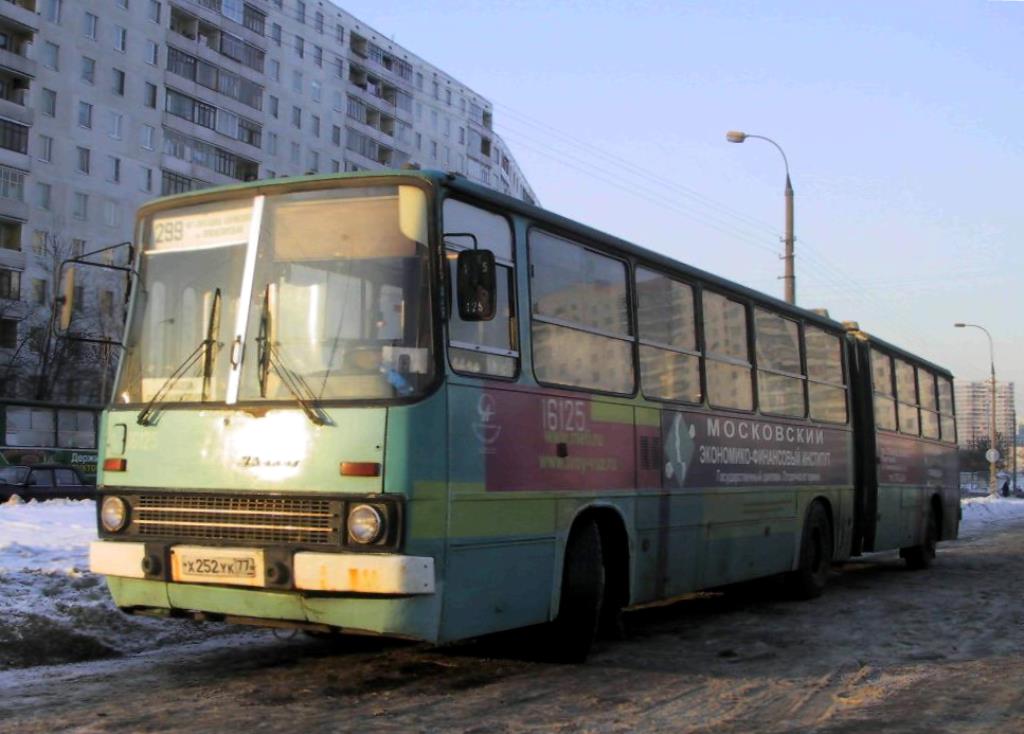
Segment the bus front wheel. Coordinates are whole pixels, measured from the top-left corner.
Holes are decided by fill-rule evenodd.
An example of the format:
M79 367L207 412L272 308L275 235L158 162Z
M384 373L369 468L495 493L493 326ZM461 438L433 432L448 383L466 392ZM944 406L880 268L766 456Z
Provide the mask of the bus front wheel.
M831 567L833 556L833 540L831 526L826 508L819 502L815 502L808 512L802 535L798 568L789 574L789 585L793 596L799 599L809 599L819 597L824 590Z
M603 562L600 532L596 523L589 519L573 530L566 547L562 581L559 612L550 629L550 651L555 660L562 662L584 662L595 638L601 616L605 587L605 571Z

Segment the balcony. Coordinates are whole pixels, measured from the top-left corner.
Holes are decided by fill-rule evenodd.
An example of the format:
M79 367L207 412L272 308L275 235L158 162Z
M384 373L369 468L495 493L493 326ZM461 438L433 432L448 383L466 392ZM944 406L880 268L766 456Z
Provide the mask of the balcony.
M35 13L35 2L5 2L0 0L0 26L6 26L23 32L34 33L38 31L39 16Z
M6 118L28 126L32 126L34 122L34 110L23 105L6 99L0 98L0 117Z
M37 72L37 62L12 52L6 49L0 49L0 69L6 69L29 78L34 78Z

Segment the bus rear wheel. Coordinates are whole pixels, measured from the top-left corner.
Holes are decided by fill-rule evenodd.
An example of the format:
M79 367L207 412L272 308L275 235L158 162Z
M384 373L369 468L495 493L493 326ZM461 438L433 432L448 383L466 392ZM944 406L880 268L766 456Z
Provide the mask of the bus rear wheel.
M939 532L938 525L938 520L934 511L930 508L926 518L925 537L923 543L919 545L900 549L900 555L905 561L908 568L912 570L923 570L931 566L935 558Z
M788 582L792 595L799 599L809 599L819 597L824 589L831 569L833 554L833 540L831 526L826 508L819 502L815 502L809 509L803 530L798 568L789 574Z
M597 524L591 520L573 529L567 544L563 569L559 613L549 630L549 652L554 661L570 663L584 662L596 636L603 606L605 587L605 572L602 555L601 536Z

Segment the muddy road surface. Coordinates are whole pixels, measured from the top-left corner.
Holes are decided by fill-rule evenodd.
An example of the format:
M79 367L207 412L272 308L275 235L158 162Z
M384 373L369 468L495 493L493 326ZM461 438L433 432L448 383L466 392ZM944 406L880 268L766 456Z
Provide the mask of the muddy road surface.
M809 602L787 601L771 583L627 614L628 638L601 644L585 666L542 664L522 657L515 637L440 648L373 642L341 646L301 637L283 640L263 630L112 660L0 672L0 731L7 732L517 732L1024 732L1024 520L1010 520L977 536L941 545L937 564L928 571L908 572L893 553L837 568L823 597Z

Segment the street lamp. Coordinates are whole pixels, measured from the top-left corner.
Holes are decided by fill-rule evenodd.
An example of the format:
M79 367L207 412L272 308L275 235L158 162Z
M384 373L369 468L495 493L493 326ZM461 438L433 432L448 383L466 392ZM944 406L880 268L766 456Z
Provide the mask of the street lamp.
M991 384L990 405L990 446L988 455L989 461L989 494L994 497L998 496L996 470L996 462L998 458L995 447L996 441L996 375L994 365L994 351L992 337L986 328L976 324L958 322L953 325L957 328L976 328L982 330L988 338L990 351Z
M749 138L764 140L775 146L782 156L786 172L785 195L785 234L784 238L785 248L785 273L784 278L786 302L795 305L794 242L794 213L793 190L791 183L787 158L782 148L773 140L764 136L749 134L739 131L728 131L726 137L730 143L742 143Z

